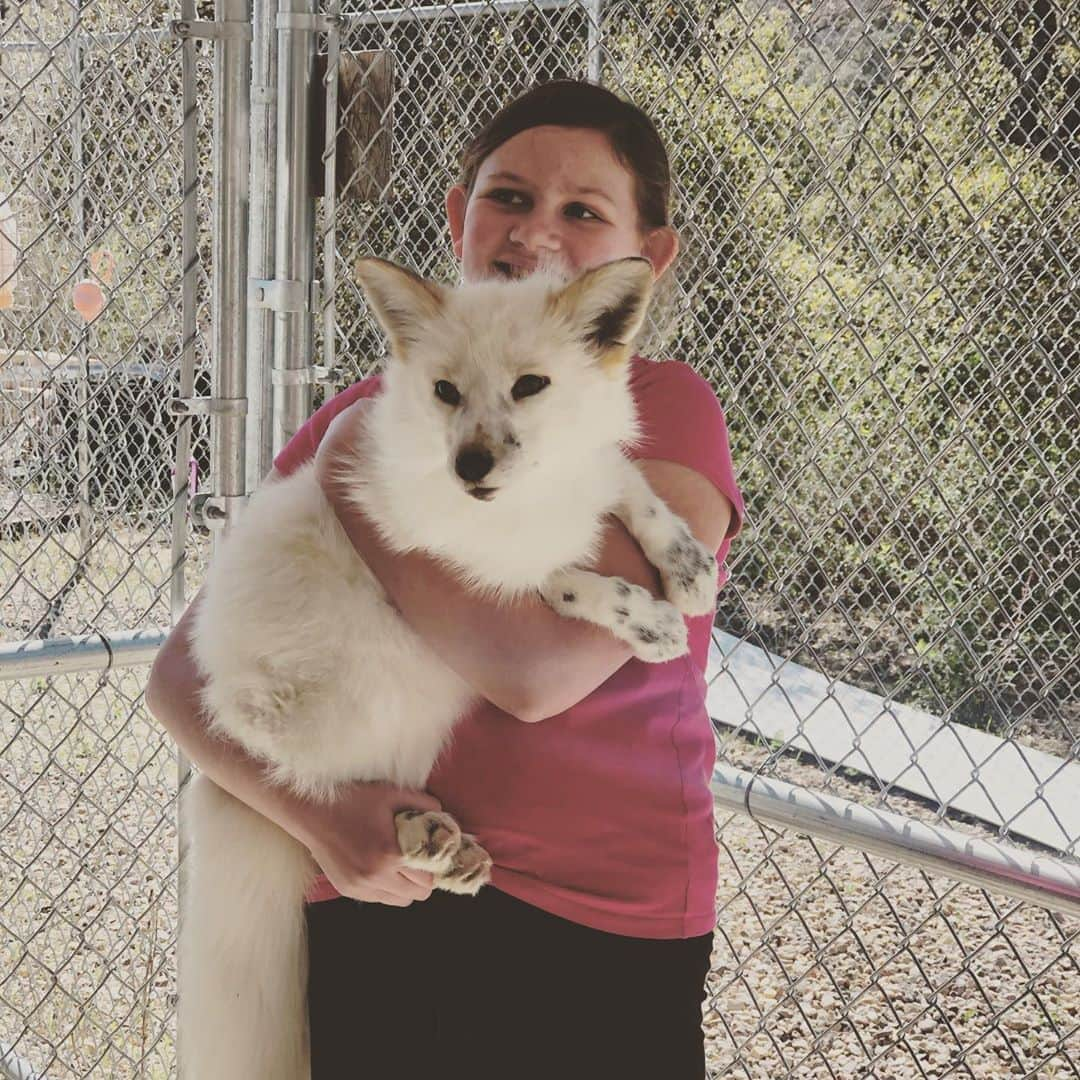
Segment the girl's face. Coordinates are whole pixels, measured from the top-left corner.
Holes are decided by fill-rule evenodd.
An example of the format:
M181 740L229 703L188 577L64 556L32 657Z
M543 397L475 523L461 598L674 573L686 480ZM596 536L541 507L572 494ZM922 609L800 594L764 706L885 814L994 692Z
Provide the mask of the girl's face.
M454 250L461 261L463 281L474 282L496 277L521 277L544 265L572 275L622 257L643 256L651 260L657 279L673 261L679 245L676 233L668 227L640 228L633 176L618 160L606 135L591 129L545 126L525 130L496 148L480 165L471 197L458 185L449 191L446 202Z

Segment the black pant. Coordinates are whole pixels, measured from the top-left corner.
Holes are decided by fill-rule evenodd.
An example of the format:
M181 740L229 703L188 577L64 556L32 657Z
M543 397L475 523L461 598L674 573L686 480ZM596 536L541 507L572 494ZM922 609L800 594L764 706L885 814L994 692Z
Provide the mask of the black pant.
M533 908L488 886L475 899L438 892L404 909L340 899L307 906L310 960L309 997L313 1080L543 1080L703 1080L705 1073L701 1010L713 935L681 940L639 939L592 930Z

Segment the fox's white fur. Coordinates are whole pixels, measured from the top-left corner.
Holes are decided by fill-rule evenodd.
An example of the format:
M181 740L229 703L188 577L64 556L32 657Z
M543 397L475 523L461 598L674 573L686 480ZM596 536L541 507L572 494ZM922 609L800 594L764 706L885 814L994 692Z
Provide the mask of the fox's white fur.
M542 275L518 282L497 281L446 289L379 260L362 260L357 275L393 346L383 391L370 406L362 458L336 466L343 488L395 551L422 548L443 558L475 589L506 600L537 589L558 612L603 624L653 662L686 652L685 624L679 612L703 614L715 604L715 562L648 486L622 452L639 434L627 376L630 342L643 321L652 279L647 262L632 258L606 265L567 284ZM204 702L213 728L269 763L274 781L314 799L327 800L346 782L378 780L419 789L474 693L399 617L348 539L309 466L259 490L215 554L192 633L193 654L206 679ZM305 996L307 957L302 901L318 870L301 843L200 776L185 791L187 885L179 941L179 1031L182 1074L188 1080L304 1080L309 1074ZM447 814L398 814L398 838L409 865L434 871L438 887L473 893L489 878L490 858ZM669 604L626 582L574 569L594 556L608 511L624 520L664 579Z

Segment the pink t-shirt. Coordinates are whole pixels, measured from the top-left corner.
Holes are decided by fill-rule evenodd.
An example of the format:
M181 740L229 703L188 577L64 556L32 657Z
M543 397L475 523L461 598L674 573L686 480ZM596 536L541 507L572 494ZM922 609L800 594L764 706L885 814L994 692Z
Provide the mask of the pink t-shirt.
M714 928L717 861L710 782L715 756L714 736L706 709L704 677L712 617L689 618L690 655L661 665L631 659L586 698L559 715L527 725L482 699L455 727L453 740L437 762L426 787L494 857L492 886L538 908L591 928L642 938L685 938L707 933ZM709 478L732 502L736 514L718 553L721 585L728 578L724 558L743 517L743 503L733 473L723 412L709 384L685 363L632 358L630 380L644 436L633 457L678 462ZM354 401L380 392L382 379L376 374L341 392L318 410L275 459L275 468L286 475L313 456L333 417ZM340 895L322 877L307 898L312 902Z

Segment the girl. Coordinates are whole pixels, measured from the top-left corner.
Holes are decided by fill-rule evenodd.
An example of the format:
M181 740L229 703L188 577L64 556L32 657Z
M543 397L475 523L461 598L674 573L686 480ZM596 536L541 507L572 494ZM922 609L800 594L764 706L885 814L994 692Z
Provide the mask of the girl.
M309 805L263 782L262 766L240 750L208 737L195 705L198 683L184 640L187 612L158 656L146 694L149 706L203 772L305 843L324 873L307 904L312 1080L418 1080L423 1077L699 1080L705 1075L701 1009L712 941L717 858L709 787L714 751L703 678L711 618L690 619L691 655L664 665L641 664L622 643L592 625L559 617L538 600L497 605L465 591L450 571L424 554L390 555L333 486L326 465L346 445L381 382L376 374L327 401L278 456L271 477L285 475L316 454L321 481L351 539L401 615L485 700L460 722L424 793L358 783L331 807ZM666 153L651 121L638 109L588 82L559 81L539 86L504 108L470 143L445 208L464 280L525 275L543 263L572 274L630 254L646 256L659 279L677 256L678 237L668 223L669 173ZM709 385L684 364L633 358L630 379L646 438L634 455L653 488L722 560L743 516L722 414ZM495 858L492 882L476 899L432 892L430 876L400 867L392 814L408 807L447 809ZM593 570L625 578L662 595L658 576L620 524L612 520Z

